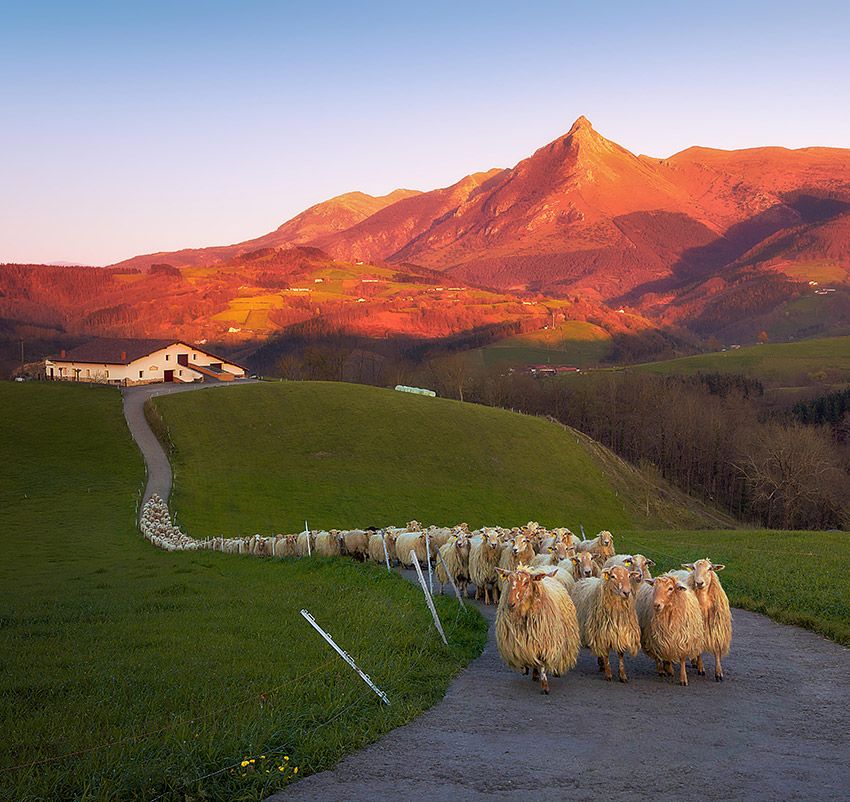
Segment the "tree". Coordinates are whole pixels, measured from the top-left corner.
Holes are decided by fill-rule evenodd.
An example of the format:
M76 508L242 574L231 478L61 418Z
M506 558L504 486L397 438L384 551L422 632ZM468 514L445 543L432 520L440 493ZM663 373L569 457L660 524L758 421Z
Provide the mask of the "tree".
M769 337L768 333L764 330L763 330L758 333L757 340L759 344L765 344L769 342Z

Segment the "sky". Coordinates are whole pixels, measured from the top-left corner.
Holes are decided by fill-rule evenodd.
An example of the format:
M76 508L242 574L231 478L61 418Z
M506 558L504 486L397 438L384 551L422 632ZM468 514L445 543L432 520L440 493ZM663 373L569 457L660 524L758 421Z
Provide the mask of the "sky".
M850 147L850 5L845 2L570 2L370 2L134 1L0 0L0 262L71 262L104 266L141 253L237 242L265 233L314 203L353 189L381 195L399 186L425 190L451 184L470 172L512 165L564 132L583 113L600 133L634 152L663 157L695 144L727 149L767 145Z

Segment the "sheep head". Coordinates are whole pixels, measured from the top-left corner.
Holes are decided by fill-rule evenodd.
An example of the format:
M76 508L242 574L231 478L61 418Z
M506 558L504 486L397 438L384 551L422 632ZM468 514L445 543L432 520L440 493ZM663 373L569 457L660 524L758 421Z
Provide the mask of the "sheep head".
M652 579L646 580L647 584L653 587L653 606L656 612L661 612L674 601L675 594L679 592L686 591L687 587L674 576L665 575Z
M715 572L723 570L726 566L723 564L713 564L707 557L696 561L695 563L682 564L682 567L693 573L693 584L695 590L704 590L710 587L714 578Z
M632 579L640 579L641 576L639 572L631 572L623 566L616 565L602 571L601 577L605 584L606 590L616 595L626 599L630 598L633 592Z
M501 568L497 568L498 574L508 582L508 592L506 596L506 604L509 609L524 615L529 612L534 598L535 583L545 578L554 576L557 571L553 570L548 572L534 571L527 566L520 564L514 572Z
M575 570L575 574L577 578L588 578L594 576L598 569L598 565L595 561L592 553L588 551L581 551L570 558Z

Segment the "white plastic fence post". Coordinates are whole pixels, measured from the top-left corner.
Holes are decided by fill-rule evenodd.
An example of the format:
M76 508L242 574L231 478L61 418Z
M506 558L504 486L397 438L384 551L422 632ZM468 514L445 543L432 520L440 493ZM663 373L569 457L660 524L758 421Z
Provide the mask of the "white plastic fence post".
M361 678L385 704L389 705L390 701L384 692L358 667L350 656L335 643L331 636L320 627L312 616L306 609L302 609L300 613L325 640L357 673Z
M307 522L305 519L305 529L307 545L308 557L311 557L311 545L310 534Z
M582 535L582 539L585 540L586 538L585 531L583 525L584 524L580 524L580 528Z
M430 594L433 595L433 585L432 570L430 558L430 544L429 535L426 529L426 557L428 573L428 585Z
M441 623L433 603L433 599L429 593L425 582L423 574L414 550L411 549L410 558L416 570L420 584L428 606L430 610L436 627L445 645L448 645Z
M441 553L438 550L437 555L438 559L442 564L445 572L451 584L462 607L465 608L465 604L460 592L449 570Z
M385 557L386 565L388 572L391 572L391 568L388 553L385 536L385 531L382 529L381 533L383 548Z

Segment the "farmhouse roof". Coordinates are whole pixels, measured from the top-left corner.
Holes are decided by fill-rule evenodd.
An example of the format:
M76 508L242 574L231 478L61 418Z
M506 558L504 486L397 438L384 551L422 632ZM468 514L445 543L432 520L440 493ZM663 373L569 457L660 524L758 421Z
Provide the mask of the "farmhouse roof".
M244 366L229 358L221 357L203 347L192 345L178 339L98 338L85 343L65 352L63 356L55 355L49 358L55 361L67 361L87 363L114 364L126 365L140 358L176 343L181 344L219 360L244 368Z

